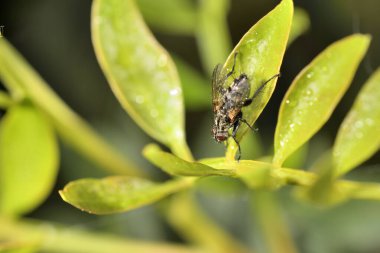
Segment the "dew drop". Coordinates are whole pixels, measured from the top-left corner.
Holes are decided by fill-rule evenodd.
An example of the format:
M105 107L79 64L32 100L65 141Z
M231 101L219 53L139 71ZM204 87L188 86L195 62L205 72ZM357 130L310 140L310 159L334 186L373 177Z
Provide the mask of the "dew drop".
M313 73L311 72L306 75L307 78L311 78L313 75Z
M158 111L156 109L152 109L150 112L151 117L155 118L158 117Z
M374 123L373 119L369 118L365 119L365 124L368 126L372 126Z
M361 139L363 137L363 133L361 132L357 132L356 131L355 136L357 139Z
M142 104L145 100L143 96L136 96L135 98L135 102L138 104Z
M356 127L354 128L362 128L364 125L363 121L359 121L355 122L354 126Z
M179 93L179 89L176 88L171 90L170 89L169 94L172 96L174 96L178 94Z
M162 67L166 65L168 61L168 59L167 55L163 54L158 58L157 65L158 63L158 66Z

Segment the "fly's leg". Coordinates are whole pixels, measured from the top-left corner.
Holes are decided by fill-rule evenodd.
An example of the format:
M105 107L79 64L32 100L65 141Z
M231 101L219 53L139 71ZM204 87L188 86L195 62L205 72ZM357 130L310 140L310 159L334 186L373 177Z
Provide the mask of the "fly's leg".
M236 58L238 54L238 52L235 52L234 56L234 60L232 68L230 72L228 73L227 74L224 79L224 81L228 79L227 78L233 74L234 72L235 65L236 61Z
M238 115L236 117L236 121L239 126L241 121L242 122L246 124L251 130L255 131L255 130L243 117L242 111L240 111Z
M238 147L238 152L237 161L239 161L241 157L241 150L239 142L236 140L236 136L238 129L240 125L239 122L240 124L240 119L242 116L241 111L240 113L237 117L237 120L234 122L233 127L233 131L231 136L237 145Z
M256 90L252 97L245 100L243 104L243 106L247 106L251 104L252 102L258 95L263 89L265 86L267 84L275 78L276 78L280 77L280 73L278 73L267 80Z

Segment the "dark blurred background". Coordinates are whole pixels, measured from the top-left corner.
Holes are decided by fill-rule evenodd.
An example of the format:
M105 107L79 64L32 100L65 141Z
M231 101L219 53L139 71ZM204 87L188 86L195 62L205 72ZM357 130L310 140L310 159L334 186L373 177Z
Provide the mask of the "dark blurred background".
M153 141L139 129L122 109L112 93L98 65L91 42L90 25L91 0L36 0L32 1L14 0L1 0L0 5L0 25L4 25L4 36L12 43L70 107L89 122L104 136L117 147L145 168L149 168L158 179L166 177L160 172L152 168L142 157L140 153L144 145ZM272 98L257 123L265 150L271 149L279 104L291 82L300 70L328 45L343 37L358 32L372 35L371 46L357 73L349 90L335 111L331 119L311 141L309 152L316 156L332 144L337 130L361 86L369 76L380 64L380 0L322 0L316 1L294 0L296 6L303 8L310 16L311 26L307 33L298 38L287 50L281 69L282 75ZM354 201L328 211L321 211L295 202L284 193L283 201L297 238L305 252L380 252L380 243L377 238L380 233L380 204ZM134 237L148 239L178 239L152 207L143 208L124 214L99 217L86 214L66 204L59 198L57 191L69 181L77 178L102 175L102 172L74 151L62 144L60 172L56 188L46 202L38 209L31 213L29 217L61 222L69 225L114 232ZM228 22L234 46L249 28L276 5L280 1L268 0L231 0ZM203 110L187 112L188 143L198 158L223 154L223 147L214 143L209 134L211 125L211 106ZM170 35L153 31L165 48L181 57L202 73L207 79L210 74L203 72L195 38L184 36ZM213 196L215 205L225 208L225 213L213 213L213 217L238 236L244 234L241 229L248 214L242 214L240 221L232 221L225 218L231 208L227 198ZM380 158L378 153L355 173L365 175L372 179L380 173ZM355 247L363 241L367 242L359 251ZM326 243L330 234L335 234L335 239ZM244 207L245 199L237 201ZM209 208L208 212L215 212L214 208Z

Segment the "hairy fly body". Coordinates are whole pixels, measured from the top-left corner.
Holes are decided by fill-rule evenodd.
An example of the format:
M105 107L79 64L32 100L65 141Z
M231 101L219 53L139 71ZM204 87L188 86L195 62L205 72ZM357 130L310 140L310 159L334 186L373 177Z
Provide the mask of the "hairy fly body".
M241 155L240 145L236 139L236 134L242 121L243 123L252 129L248 122L243 117L242 108L251 104L255 97L256 97L269 81L279 76L279 74L275 75L261 85L254 93L252 97L249 97L250 93L250 85L249 80L246 74L242 73L239 77L234 79L231 85L227 87L224 85L230 75L234 74L234 70L237 53L235 53L233 66L231 71L225 76L221 76L221 66L217 65L213 71L212 82L212 96L213 102L214 122L212 130L213 137L218 143L226 141L231 136L237 144L239 153L238 154L237 160L239 160ZM232 134L230 130L230 129L232 129Z

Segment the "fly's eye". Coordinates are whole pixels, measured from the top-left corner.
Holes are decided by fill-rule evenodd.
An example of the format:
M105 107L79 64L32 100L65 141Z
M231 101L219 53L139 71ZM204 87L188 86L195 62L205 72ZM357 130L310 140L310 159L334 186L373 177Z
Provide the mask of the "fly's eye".
M216 140L219 142L225 141L227 139L227 135L226 135L222 133L218 133L216 136Z

